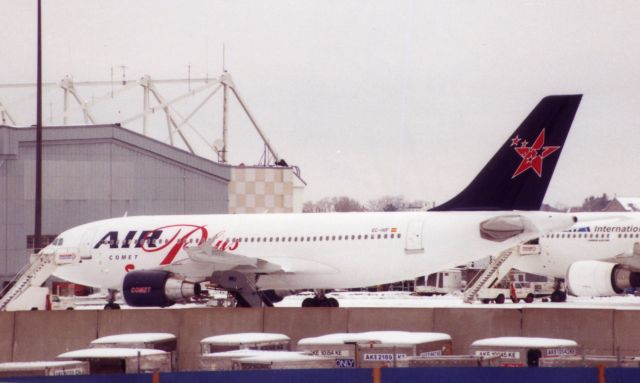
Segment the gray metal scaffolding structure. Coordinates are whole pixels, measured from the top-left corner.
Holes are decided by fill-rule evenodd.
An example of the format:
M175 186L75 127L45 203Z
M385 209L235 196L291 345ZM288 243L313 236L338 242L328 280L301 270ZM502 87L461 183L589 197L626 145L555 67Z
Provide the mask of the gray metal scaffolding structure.
M191 153L195 154L194 145L184 133L184 128L189 126L209 148L217 153L219 162L224 163L228 162L228 97L229 89L256 131L273 161L277 162L280 158L265 133L260 127L238 90L229 73L225 71L219 77L211 78L167 79L153 79L149 76L144 76L138 80L126 80L123 75L122 81L75 81L69 75L57 83L49 82L43 84L43 88L62 90L62 103L61 122L64 126L69 125L69 116L81 112L85 124L119 123L124 127L135 121L141 121L143 134L149 137L149 116L159 111L165 114L169 143L175 146L180 141ZM223 90L222 125L222 142L219 146L207 140L192 124L191 119L205 107L222 87ZM94 110L101 104L136 88L142 88L142 111L131 115L115 118L105 121L96 116ZM157 87L165 84L190 84L187 91L168 100ZM174 105L198 95L205 96L185 117L176 109ZM4 124L16 125L21 124L10 111L10 104L0 101L0 121ZM83 99L78 89L82 87L108 87L109 91L98 97L92 97L90 101ZM11 84L0 84L0 90L5 89L35 88L35 84L15 83ZM153 98L156 104L151 104ZM21 125L31 125L27 122ZM196 84L195 89L190 86Z

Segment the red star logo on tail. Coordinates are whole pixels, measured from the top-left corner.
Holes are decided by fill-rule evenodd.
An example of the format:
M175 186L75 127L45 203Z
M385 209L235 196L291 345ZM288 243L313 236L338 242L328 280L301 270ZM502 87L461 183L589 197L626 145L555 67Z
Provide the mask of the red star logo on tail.
M544 146L545 134L545 130L543 129L535 140L532 146L528 148L526 140L522 142L521 146L517 146L513 149L522 157L522 161L514 173L512 179L518 176L530 168L534 170L536 174L540 177L542 176L542 167L543 159L558 150L561 146Z

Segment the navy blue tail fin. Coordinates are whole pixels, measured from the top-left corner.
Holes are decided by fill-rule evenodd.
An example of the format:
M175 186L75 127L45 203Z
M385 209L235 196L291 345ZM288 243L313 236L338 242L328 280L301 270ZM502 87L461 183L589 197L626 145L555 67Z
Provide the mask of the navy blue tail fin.
M544 97L535 108L469 185L455 197L447 202L432 209L432 211L517 210L539 210L581 99L583 95L563 95Z

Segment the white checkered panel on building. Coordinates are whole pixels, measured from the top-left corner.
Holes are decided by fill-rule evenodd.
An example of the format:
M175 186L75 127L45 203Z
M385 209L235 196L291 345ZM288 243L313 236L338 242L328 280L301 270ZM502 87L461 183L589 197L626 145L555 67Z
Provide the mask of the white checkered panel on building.
M231 172L231 180L229 184L229 213L279 213L300 212L302 204L302 194L304 187L304 183L298 176L294 174L291 168L283 167L234 167Z

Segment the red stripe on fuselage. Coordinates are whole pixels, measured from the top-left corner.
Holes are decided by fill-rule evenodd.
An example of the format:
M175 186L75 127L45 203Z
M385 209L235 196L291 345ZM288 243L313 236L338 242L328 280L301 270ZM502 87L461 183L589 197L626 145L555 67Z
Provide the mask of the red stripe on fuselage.
M200 226L187 224L180 225L171 225L158 228L154 231L165 229L178 227L181 228L187 227L189 228L194 228L182 237L179 238L165 257L161 262L160 265L166 265L171 264L181 249L185 247L189 238L197 231L201 231L202 234L197 244L200 245L206 241L208 237L208 232L205 227L205 225ZM156 248L147 248L143 245L142 249L146 252L156 252L164 249L171 245L178 237L182 230L180 228L177 232L168 242L161 246Z

